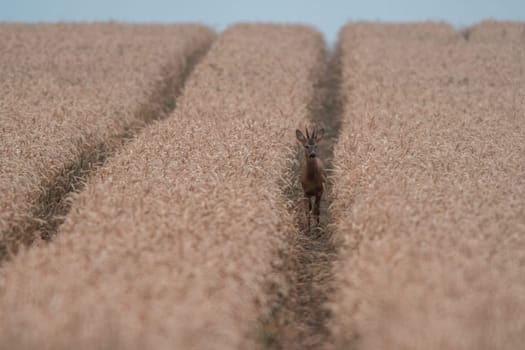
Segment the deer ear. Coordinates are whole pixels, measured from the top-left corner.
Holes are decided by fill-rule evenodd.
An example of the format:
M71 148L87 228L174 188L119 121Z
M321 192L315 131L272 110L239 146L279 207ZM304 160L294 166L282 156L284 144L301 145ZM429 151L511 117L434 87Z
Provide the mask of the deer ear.
M307 141L304 135L300 130L296 129L296 134L297 140L303 144L303 145L306 144Z
M320 128L322 129L317 130L316 133L315 141L317 142L321 140L322 139L324 135L324 130L325 132L324 128Z

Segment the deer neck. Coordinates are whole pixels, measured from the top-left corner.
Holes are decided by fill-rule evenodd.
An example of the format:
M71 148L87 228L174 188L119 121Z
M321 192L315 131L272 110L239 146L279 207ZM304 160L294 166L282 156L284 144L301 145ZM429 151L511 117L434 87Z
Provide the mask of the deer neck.
M315 175L319 173L319 164L317 160L317 158L312 158L306 157L306 172L308 177L315 177Z

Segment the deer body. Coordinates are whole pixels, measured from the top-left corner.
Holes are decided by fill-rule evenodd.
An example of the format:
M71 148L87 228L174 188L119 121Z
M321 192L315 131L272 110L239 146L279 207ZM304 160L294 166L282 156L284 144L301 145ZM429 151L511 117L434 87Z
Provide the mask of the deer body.
M305 147L305 160L300 175L300 180L304 193L304 202L308 229L310 229L310 220L312 209L312 197L314 197L313 213L317 223L319 226L320 218L320 204L324 189L324 184L326 181L326 173L322 162L317 156L317 143L321 140L324 133L324 129L314 130L311 136L309 134L306 128L306 138L300 130L296 130L296 134L298 141Z
M314 196L318 193L323 191L323 184L326 180L326 178L323 165L320 159L316 157L312 159L308 157L305 157L305 163L301 171L300 180L305 196Z

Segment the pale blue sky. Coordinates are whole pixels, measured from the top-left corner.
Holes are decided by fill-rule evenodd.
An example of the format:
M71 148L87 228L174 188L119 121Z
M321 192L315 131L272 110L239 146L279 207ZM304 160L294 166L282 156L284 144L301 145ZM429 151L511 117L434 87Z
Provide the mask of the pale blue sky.
M221 30L233 23L245 21L255 21L289 23L305 23L313 25L323 32L329 42L334 42L342 25L351 20L360 20L389 22L435 20L448 22L457 27L464 27L485 19L499 19L525 21L525 0L419 0L401 0L397 1L379 0L346 0L303 1L297 0L267 0L263 1L241 0L190 0L186 1L176 0L151 0L147 1L125 0L0 0L0 21L34 22L81 21L117 21L143 23L148 22L174 23L179 22L199 22L209 25L217 30Z

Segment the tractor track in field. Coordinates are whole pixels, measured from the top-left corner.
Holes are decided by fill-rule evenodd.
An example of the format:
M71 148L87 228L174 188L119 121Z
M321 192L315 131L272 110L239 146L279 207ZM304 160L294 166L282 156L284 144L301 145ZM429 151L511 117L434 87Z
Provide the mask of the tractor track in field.
M154 87L146 101L139 106L136 113L137 119L127 127L124 132L90 150L86 150L80 157L78 161L65 167L55 181L47 186L45 192L41 195L33 212L34 216L39 223L36 229L44 240L50 240L55 233L69 211L71 206L70 195L81 191L87 178L91 172L101 166L125 144L131 140L146 126L156 121L166 118L176 107L176 100L181 93L188 78L196 65L209 49L211 44L197 51L190 56L180 79L170 74L170 64L162 68L163 74L167 79L162 80Z
M45 241L50 241L64 221L71 207L73 194L78 193L84 188L86 180L93 171L100 167L124 145L131 140L144 128L151 123L168 117L175 108L177 99L183 90L184 86L195 66L208 51L213 41L209 41L208 45L196 51L188 57L186 65L180 77L170 73L172 68L169 63L161 68L163 73L166 78L156 84L151 91L148 98L137 108L135 120L126 127L123 132L110 138L104 142L89 149L84 149L75 162L65 165L60 172L52 181L42 184L42 193L33 205L31 224L24 227L25 233L11 232L12 236L21 236L39 238ZM0 246L0 264L11 256L6 247Z
M261 342L264 349L319 349L330 338L330 331L327 324L330 317L330 312L326 305L329 296L332 292L332 266L337 255L336 248L332 239L332 230L330 214L330 208L333 198L330 180L332 168L333 149L340 131L341 119L340 79L341 73L339 48L326 57L326 64L317 80L315 97L309 105L310 124L325 128L324 140L319 143L319 152L329 176L329 180L326 184L321 206L321 225L308 231L304 218L304 212L301 205L302 189L298 179L298 175L303 159L303 147L297 147L291 169L288 174L288 185L283 189L284 194L293 205L289 208L295 219L296 235L287 239L286 248L280 251L280 265L273 267L276 272L285 282L285 287L281 288L274 284L270 286L271 304L268 313L261 318Z

